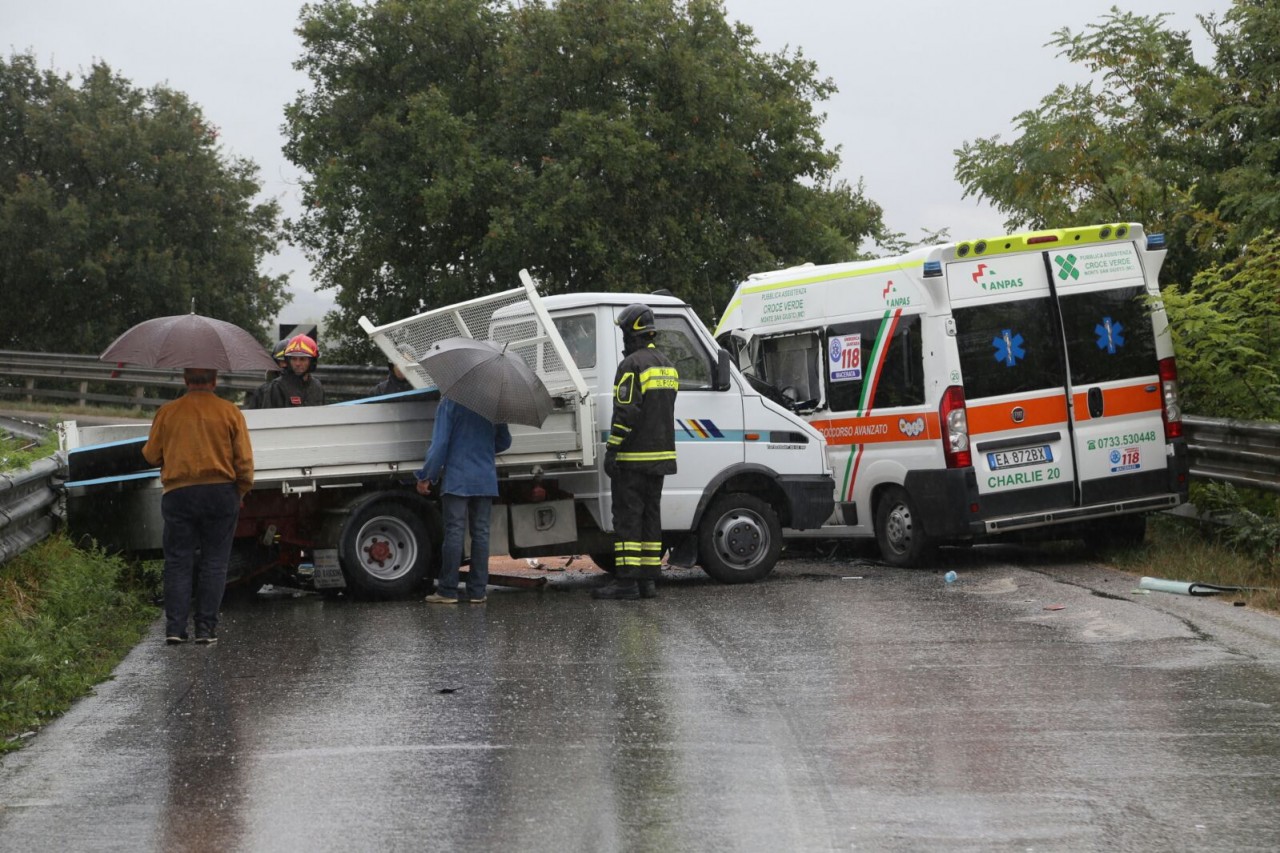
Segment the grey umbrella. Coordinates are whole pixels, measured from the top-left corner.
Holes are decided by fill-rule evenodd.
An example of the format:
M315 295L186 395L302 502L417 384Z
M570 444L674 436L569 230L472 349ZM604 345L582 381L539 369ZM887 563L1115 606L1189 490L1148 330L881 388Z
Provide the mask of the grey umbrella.
M225 371L277 370L278 366L273 358L251 334L234 324L192 313L151 319L133 326L118 337L99 357L104 362L128 363L149 367L182 368L209 368Z
M437 342L419 362L435 382L442 395L496 423L516 423L540 427L552 409L552 400L543 383L521 358L490 342L461 337L454 337Z

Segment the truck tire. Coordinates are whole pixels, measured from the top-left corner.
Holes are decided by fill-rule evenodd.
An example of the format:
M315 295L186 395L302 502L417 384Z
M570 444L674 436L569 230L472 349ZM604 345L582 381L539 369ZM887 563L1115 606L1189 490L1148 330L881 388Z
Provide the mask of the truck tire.
M936 544L925 532L914 502L906 490L896 485L886 489L876 504L875 517L875 532L882 558L888 564L897 567L919 567L936 552Z
M363 505L345 517L338 539L339 562L350 591L360 597L382 599L404 596L418 591L426 581L437 558L440 544L438 536L433 539L425 517L413 507L392 501L383 500Z
M708 575L719 582L732 584L752 582L762 579L772 571L780 554L782 545L782 527L775 510L760 498L744 493L729 493L715 499L704 515L698 529L699 564Z

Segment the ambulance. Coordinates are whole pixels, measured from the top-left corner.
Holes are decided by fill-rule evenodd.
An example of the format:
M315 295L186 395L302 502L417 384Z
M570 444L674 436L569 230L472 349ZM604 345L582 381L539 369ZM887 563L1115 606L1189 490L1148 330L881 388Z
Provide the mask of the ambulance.
M751 276L738 286L714 334L753 385L801 416L824 435L836 481L835 510L827 525L807 535L875 538L887 563L906 567L927 562L937 546L1002 537L1082 538L1096 546L1141 542L1147 512L1175 507L1187 499L1188 467L1177 392L1177 372L1167 319L1159 297L1158 275L1166 254L1163 234L1146 235L1141 224L1121 223L1016 234L922 248L899 257L821 266L808 265Z

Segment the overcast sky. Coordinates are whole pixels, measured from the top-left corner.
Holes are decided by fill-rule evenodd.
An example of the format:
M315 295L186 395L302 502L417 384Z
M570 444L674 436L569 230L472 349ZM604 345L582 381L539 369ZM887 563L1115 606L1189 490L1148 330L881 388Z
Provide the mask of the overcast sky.
M1043 45L1064 25L1076 30L1099 21L1113 5L1139 14L1169 13L1173 27L1193 31L1199 61L1213 60L1195 14L1225 13L1230 0L1078 0L1068 5L1019 0L889 0L725 0L727 15L752 27L766 52L800 48L841 91L819 108L829 116L823 130L828 146L842 146L842 176L853 183L862 178L868 196L883 206L887 226L916 239L923 229L948 228L954 240L1002 233L1002 216L963 194L955 180L953 151L966 141L997 134L1009 137L1011 118L1035 105L1059 83L1082 80L1080 72ZM307 82L291 65L301 51L294 29L302 3L297 0L0 0L0 46L8 52L33 50L41 67L77 74L99 58L140 88L162 83L187 94L219 129L226 152L254 160L260 166L264 193L279 200L286 217L299 211L298 171L281 155L283 108ZM317 321L332 304L331 292L314 293L309 264L299 251L287 248L267 265L271 274L289 272L295 299L280 315L285 322Z

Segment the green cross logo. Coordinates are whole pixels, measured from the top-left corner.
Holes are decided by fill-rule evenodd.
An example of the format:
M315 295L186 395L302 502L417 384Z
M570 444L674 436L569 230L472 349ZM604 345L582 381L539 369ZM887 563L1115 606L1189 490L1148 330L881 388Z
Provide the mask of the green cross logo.
M1074 267L1077 260L1076 256L1072 254L1068 254L1064 259L1062 256L1055 256L1054 260L1061 268L1058 274L1059 278L1064 281L1069 277L1078 280L1080 276L1079 271Z

